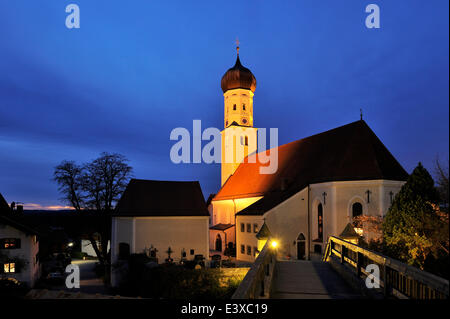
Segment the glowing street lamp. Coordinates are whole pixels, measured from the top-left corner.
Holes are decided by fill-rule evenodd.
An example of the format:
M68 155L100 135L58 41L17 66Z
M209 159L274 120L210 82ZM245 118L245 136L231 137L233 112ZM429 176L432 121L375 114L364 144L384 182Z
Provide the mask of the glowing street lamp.
M274 249L277 248L278 244L278 242L273 240L271 242L272 249L273 247Z

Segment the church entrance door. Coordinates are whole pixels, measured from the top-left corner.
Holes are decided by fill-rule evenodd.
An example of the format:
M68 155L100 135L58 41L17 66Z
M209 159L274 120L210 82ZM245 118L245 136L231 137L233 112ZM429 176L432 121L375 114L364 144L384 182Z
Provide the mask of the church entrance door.
M215 250L218 251L222 251L222 240L220 234L218 234L216 238L215 246Z
M300 260L304 260L305 258L305 241L297 241L297 259Z

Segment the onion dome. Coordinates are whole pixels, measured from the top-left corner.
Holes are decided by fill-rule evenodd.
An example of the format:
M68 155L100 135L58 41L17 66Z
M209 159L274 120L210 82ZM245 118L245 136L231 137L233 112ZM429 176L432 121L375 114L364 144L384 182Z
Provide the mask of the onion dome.
M242 89L248 89L254 92L256 88L256 78L249 69L244 67L241 63L239 57L239 52L237 58L235 65L226 72L223 76L221 82L221 87L224 93L228 90L241 88Z

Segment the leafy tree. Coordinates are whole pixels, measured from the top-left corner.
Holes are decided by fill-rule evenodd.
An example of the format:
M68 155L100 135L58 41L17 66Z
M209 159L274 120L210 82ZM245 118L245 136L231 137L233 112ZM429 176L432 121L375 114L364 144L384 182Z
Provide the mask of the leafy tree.
M58 185L58 189L63 196L63 200L70 204L76 210L82 212L95 212L101 215L100 223L96 225L86 225L88 236L100 262L105 266L108 260L107 249L107 243L110 238L111 226L111 218L110 214L113 210L116 203L125 189L132 174L132 168L127 164L128 160L121 154L113 154L102 152L98 158L89 163L79 165L72 161L63 161L60 165L56 166L54 173L54 180ZM101 246L98 247L96 239L100 239Z
M395 197L393 202L385 217L383 224L383 236L388 254L394 257L425 270L425 268L428 258L440 259L444 253L448 256L448 238L449 234L448 225L448 220L441 213L438 208L439 195L437 190L434 186L434 181L426 169L419 163L400 191Z
M449 175L448 164L447 162L447 167L444 167L441 163L439 159L440 158L437 158L435 164L435 172L437 184L437 188L439 193L441 202L440 203L446 208L448 213L449 195Z

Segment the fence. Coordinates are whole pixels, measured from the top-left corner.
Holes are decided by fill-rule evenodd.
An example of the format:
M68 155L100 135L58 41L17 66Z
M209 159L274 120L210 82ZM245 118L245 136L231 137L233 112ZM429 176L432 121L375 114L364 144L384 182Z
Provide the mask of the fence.
M265 245L241 283L233 295L231 299L260 299L269 298L271 290L273 276L274 276L276 260L276 251L269 246L269 240Z
M328 261L332 258L337 258L341 264L346 265L353 269L357 278L364 280L369 275L365 270L368 265L373 264L378 265L380 272L380 286L385 297L393 296L404 299L444 299L449 297L449 281L396 260L363 248L333 236L329 238L326 250L324 256L324 261Z

